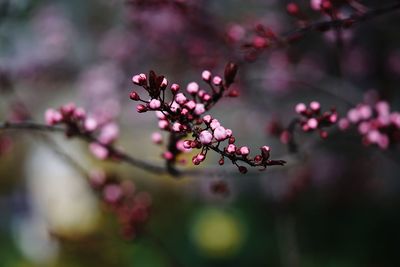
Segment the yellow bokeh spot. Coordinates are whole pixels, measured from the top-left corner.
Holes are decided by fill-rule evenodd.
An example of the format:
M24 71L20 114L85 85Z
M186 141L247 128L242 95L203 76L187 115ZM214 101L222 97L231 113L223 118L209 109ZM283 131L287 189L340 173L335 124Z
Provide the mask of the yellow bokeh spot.
M243 227L237 217L227 212L216 209L206 209L199 214L192 228L192 235L193 241L200 251L210 257L226 257L231 256L236 253L243 243L244 235Z

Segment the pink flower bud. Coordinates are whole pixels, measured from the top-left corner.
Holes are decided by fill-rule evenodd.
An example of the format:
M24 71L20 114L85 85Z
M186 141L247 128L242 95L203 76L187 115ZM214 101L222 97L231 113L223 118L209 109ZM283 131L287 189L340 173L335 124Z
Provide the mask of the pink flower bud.
M103 190L103 199L108 203L115 203L119 201L122 198L123 194L122 188L118 185L114 184L108 184L110 185L106 185Z
M389 139L387 135L386 134L382 134L379 139L378 142L378 146L382 149L387 149L389 145Z
M203 95L202 100L206 102L211 100L211 95L210 95L206 93L205 95L204 93L204 97Z
M316 101L312 101L309 106L310 106L310 109L315 112L318 112L320 109L320 103Z
M204 104L202 104L198 103L197 105L196 103L195 109L194 111L196 115L200 115L204 113L205 111L205 109Z
M159 128L164 130L168 129L169 124L167 120L159 120L158 124Z
M179 151L184 152L189 152L191 151L191 147L189 147L185 146L185 141L181 140L180 140L176 143L176 147Z
M76 105L73 103L69 103L64 105L60 108L60 111L63 116L64 117L68 117L72 115L73 115L74 112L76 108Z
M180 132L182 129L182 124L178 122L175 122L172 127L172 130L176 132Z
M201 154L195 155L192 159L192 161L194 165L199 165L203 160L204 162L205 156L206 155L199 153Z
M162 156L164 159L168 160L172 160L174 157L173 153L169 151L167 151L163 153Z
M194 110L196 106L196 104L193 100L191 100L189 101L184 105L190 110Z
M138 75L134 75L132 78L132 82L137 85L144 85L146 83L147 79L146 75L142 73Z
M211 129L215 130L217 127L221 126L218 120L214 119L213 119L210 124Z
M194 141L189 140L185 140L183 143L183 147L186 149L191 149L192 147L192 142Z
M189 114L189 110L187 108L183 108L181 112L181 115L185 116Z
M231 137L233 133L231 129L226 129L226 131L225 131L227 135L227 137Z
M264 146L260 148L262 157L264 160L268 160L270 156L270 152L271 150L269 146Z
M160 85L161 88L166 88L168 84L168 80L165 78L163 78L163 80Z
M300 114L304 113L307 109L306 105L303 103L298 103L295 108L296 113Z
M376 103L375 108L379 114L380 115L388 115L390 112L390 108L389 104L385 101L378 101L380 102Z
M198 95L200 99L202 99L206 93L206 91L204 90L199 90L198 94L196 95Z
M209 82L211 79L211 72L207 70L204 70L202 73L202 79L207 82Z
M93 117L89 117L85 119L84 124L84 129L89 132L95 131L98 126L98 123L97 122Z
M211 122L212 118L210 115L206 115L203 117L203 121L207 124L209 124Z
M368 132L371 128L370 125L371 127L370 123L365 121L366 122L361 122L358 127L358 129L359 133L364 135L368 133Z
M153 143L158 144L162 144L162 135L158 132L154 132L153 134L152 132L151 138Z
M232 154L236 152L236 146L233 144L229 144L227 148L226 147L226 151L231 154Z
M142 113L146 112L147 110L147 109L144 105L140 104L136 107L137 111L137 112Z
M140 76L138 75L134 75L132 78L132 82L137 85L140 85Z
M214 138L218 141L222 141L226 139L227 138L227 134L225 128L221 126L217 127L216 127L214 131Z
M350 124L348 119L344 118L343 118L339 120L338 125L341 130L345 130L349 128Z
M210 144L212 140L213 136L212 135L209 131L205 130L200 133L199 138L200 142L204 145Z
M394 112L390 115L390 119L393 124L399 129L400 127L400 113L396 112Z
M222 84L222 78L218 76L214 76L213 79L213 83L218 86Z
M318 120L314 118L310 118L307 122L308 127L311 129L316 129L318 126Z
M115 123L109 123L104 126L101 129L98 139L102 144L109 144L111 143L118 138L119 134L119 128L117 124Z
M155 112L157 117L157 118L161 119L165 119L166 118L165 114L161 111L157 111Z
M186 89L188 93L192 94L196 94L197 93L199 89L199 85L195 82L192 82L188 84Z
M130 99L136 101L140 100L140 97L137 92L133 91L132 91L129 96L130 96Z
M179 85L174 83L174 84L171 85L171 91L174 95L175 94L179 91L180 87Z
M184 94L183 93L179 93L175 96L175 100L178 104L183 105L186 101L187 100Z
M170 108L172 112L176 112L180 107L180 105L176 102L174 100L170 106Z
M73 115L75 119L81 120L85 119L86 115L86 113L84 109L80 107L79 107L74 110L74 114Z
M372 110L370 106L368 105L360 105L358 108L359 115L361 119L365 120L369 119L372 115Z
M149 104L149 107L154 110L155 109L156 109L160 108L161 104L161 103L160 101L156 99L152 99Z
M311 8L318 11L319 10L321 10L321 5L323 0L310 0L310 2Z
M347 118L348 118L350 122L355 123L357 123L360 119L360 115L358 111L359 110L357 110L353 108L354 109L350 109L347 114Z
M246 156L250 153L250 151L248 147L246 146L244 146L240 148L239 151L241 155Z
M48 125L54 125L62 121L62 116L60 112L56 110L49 108L51 109L47 109L45 113L45 120Z
M103 160L107 158L109 154L109 152L107 148L100 144L94 142L89 145L89 149L92 154L99 159Z
M336 123L338 119L338 115L335 111L335 113L332 113L329 117L329 122L332 123Z

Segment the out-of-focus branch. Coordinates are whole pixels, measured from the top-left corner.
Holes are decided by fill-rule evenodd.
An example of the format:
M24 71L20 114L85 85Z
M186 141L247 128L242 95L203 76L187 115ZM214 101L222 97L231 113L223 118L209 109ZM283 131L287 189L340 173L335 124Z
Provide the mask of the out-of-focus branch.
M367 21L386 14L396 11L400 9L400 3L398 0L397 2L387 6L380 8L373 9L362 14L356 14L344 19L338 19L327 21L313 23L301 28L291 31L290 31L283 35L284 39L288 40L292 40L314 31L324 31L332 29L337 29L349 27L360 22Z
M164 168L153 164L146 161L135 158L125 153L120 151L114 147L110 145L105 145L100 143L97 139L90 135L86 134L78 134L74 136L87 142L94 142L100 144L109 150L110 154L122 161L130 164L134 166L152 173L158 174L167 173L167 170ZM65 133L65 128L56 126L51 126L33 122L20 122L16 123L6 122L2 122L0 125L0 130L27 130L47 132L61 133Z

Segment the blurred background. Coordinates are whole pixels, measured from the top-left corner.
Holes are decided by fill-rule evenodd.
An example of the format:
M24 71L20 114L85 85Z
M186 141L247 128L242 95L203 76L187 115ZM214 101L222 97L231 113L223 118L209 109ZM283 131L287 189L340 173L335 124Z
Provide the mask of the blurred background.
M333 31L311 33L294 43L250 53L242 46L254 37L255 25L262 24L279 34L298 28L302 22L286 13L288 1L268 0L227 1L191 0L86 0L0 0L0 120L17 121L32 120L43 123L45 109L71 102L83 107L95 118L118 125L120 136L115 145L135 157L161 165L165 145L157 146L151 142L151 134L158 130L154 113L138 114L129 94L133 87L131 80L132 75L152 70L183 86L192 81L201 82L201 73L204 68L221 75L227 62L239 62L239 70L236 85L241 97L223 99L210 113L234 131L237 141L255 151L262 145L270 145L274 159L287 159L287 167L272 167L264 172L252 171L242 176L231 164L219 168L217 155L211 156L200 166L184 165L183 169L219 169L215 173L177 178L167 175L154 175L123 163L97 160L89 151L86 143L57 134L0 130L0 267L69 266L261 266L316 267L397 266L400 240L400 209L399 144L393 143L386 149L364 145L356 128L344 133L333 129L328 139L323 141L317 134L298 133L299 154L290 155L273 130L277 124L286 125L295 117L294 106L299 102L320 101L323 111L335 106L341 116L373 92L390 104L392 110L399 110L400 52L399 15L397 11L358 24L337 34ZM143 230L132 239L125 239L118 219L89 181L95 175L130 182L137 194L144 193L151 204L150 215ZM312 9L308 0L296 0L309 21L329 20L328 16ZM391 5L395 0L359 1L363 7L372 9ZM346 17L355 12L342 1L333 1L339 5L340 15ZM222 193L215 189L215 185L223 185ZM190 161L193 153L181 157Z

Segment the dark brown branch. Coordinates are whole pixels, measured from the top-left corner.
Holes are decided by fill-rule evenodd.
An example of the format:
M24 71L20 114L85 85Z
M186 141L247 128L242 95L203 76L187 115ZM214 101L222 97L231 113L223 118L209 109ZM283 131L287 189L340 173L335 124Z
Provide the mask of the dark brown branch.
M78 134L73 135L76 137L87 142L93 142L98 143L107 148L110 154L122 161L130 164L134 166L152 173L158 174L167 173L166 169L160 166L155 165L148 162L133 157L125 153L120 151L114 147L110 145L105 145L100 143L97 139L90 135L86 134ZM53 126L45 125L33 122L22 122L14 123L8 122L0 123L0 130L24 130L41 131L59 133L65 133L65 128L57 126Z
M337 29L349 27L360 22L370 20L382 15L384 15L396 11L400 8L400 1L392 4L385 7L373 9L362 14L357 15L353 15L347 18L343 19L337 19L328 21L313 23L305 27L288 32L282 36L288 41L292 39L297 39L294 37L299 37L311 32L316 31L326 31L332 29Z

